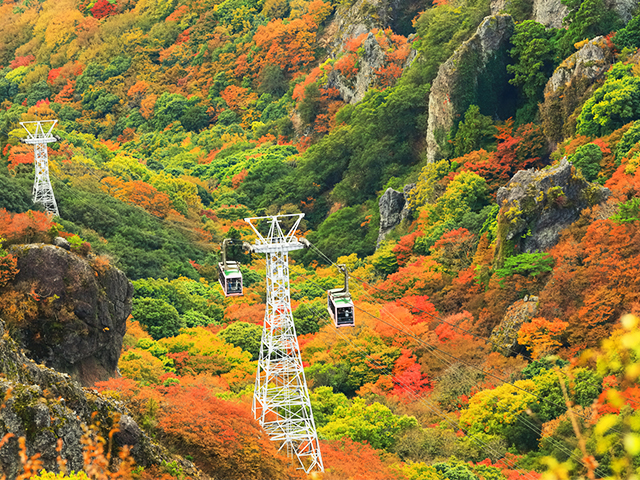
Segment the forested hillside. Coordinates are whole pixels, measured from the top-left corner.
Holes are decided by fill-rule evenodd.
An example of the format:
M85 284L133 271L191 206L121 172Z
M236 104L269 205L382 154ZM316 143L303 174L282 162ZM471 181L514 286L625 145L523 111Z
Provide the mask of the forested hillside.
M133 281L135 295L119 366L121 377L94 385L105 396L126 403L137 423L150 435L218 479L301 479L253 420L251 402L266 301L264 256L248 254L237 246L254 238L244 217L304 212L299 232L313 247L291 255L291 301L326 472L312 478L367 480L635 478L640 474L640 117L640 19L635 2L524 0L357 0L0 0L0 315L10 332L33 328L57 306L60 299L13 282L18 267L10 246L67 238L72 252L89 260L95 269L117 266ZM56 119L59 141L49 145L50 176L61 216L50 218L32 201L33 147L19 142L26 133L19 122ZM344 282L336 264L348 266L357 326L335 329L326 312L326 292ZM217 280L221 241L235 239L228 256L242 264L244 296L224 297ZM185 478L177 463L136 471L139 478Z

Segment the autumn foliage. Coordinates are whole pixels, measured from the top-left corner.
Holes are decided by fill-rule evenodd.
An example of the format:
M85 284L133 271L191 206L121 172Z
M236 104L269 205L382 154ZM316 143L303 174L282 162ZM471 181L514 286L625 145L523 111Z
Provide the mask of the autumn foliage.
M4 209L0 209L0 237L4 238L7 244L22 243L32 243L45 241L50 241L58 231L58 227L46 213L37 211L30 211L26 213L17 214L13 214Z
M114 197L143 208L153 215L163 218L167 216L171 209L171 202L169 197L164 193L160 192L154 187L143 181L136 180L125 182L115 177L107 177L102 180L103 189Z

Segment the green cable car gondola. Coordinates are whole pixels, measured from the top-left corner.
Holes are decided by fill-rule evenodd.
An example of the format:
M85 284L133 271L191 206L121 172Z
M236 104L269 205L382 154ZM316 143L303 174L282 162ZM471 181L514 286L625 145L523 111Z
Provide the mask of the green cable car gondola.
M327 291L327 309L336 327L351 327L355 326L354 305L348 287L348 271L345 265L338 265L338 268L343 272L345 279L344 288L332 289Z
M226 246L234 241L230 239L225 239L222 243L222 262L218 263L218 279L225 296L243 296L243 281L242 274L240 270L240 263L233 261L227 261L226 256Z

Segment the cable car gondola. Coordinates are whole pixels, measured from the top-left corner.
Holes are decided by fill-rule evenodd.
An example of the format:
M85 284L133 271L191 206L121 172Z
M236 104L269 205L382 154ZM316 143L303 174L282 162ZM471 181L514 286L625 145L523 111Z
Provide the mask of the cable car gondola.
M243 296L243 281L240 269L240 264L234 261L226 261L226 246L234 241L230 239L225 239L222 243L222 262L218 264L218 279L225 296Z
M343 288L333 289L327 291L327 309L336 327L351 327L355 326L354 306L348 287L348 271L345 265L338 265L345 277L345 283Z

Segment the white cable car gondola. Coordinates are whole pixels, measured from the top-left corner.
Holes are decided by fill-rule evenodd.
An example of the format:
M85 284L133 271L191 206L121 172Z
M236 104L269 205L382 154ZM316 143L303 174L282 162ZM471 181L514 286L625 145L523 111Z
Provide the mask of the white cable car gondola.
M348 271L345 265L338 265L345 277L345 283L343 288L333 289L327 291L327 308L330 315L333 320L336 327L342 327L355 326L354 304L348 290Z
M222 243L222 262L218 264L218 278L224 294L226 296L243 296L243 281L239 263L226 260L226 246L234 241L230 239L225 239Z

